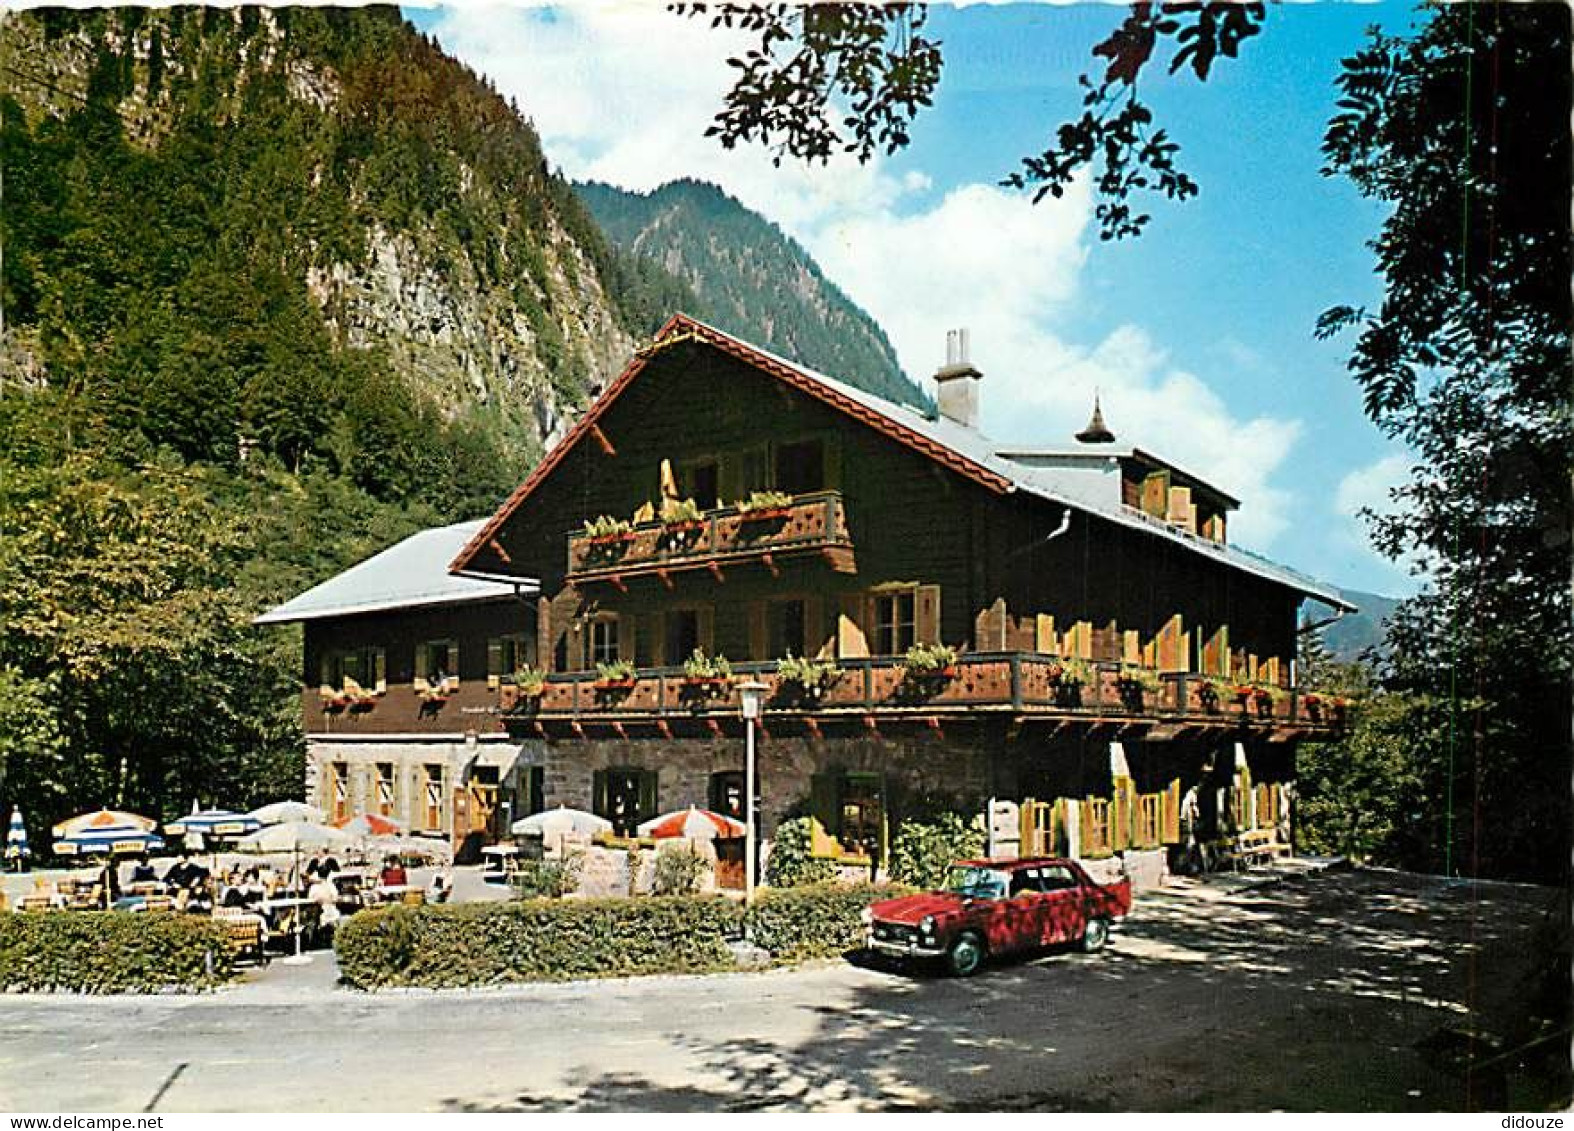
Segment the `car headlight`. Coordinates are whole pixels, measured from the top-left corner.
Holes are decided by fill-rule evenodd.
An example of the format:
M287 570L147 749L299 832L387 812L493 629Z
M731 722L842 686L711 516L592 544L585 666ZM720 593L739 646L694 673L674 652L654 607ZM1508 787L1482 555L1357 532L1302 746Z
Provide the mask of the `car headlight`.
M860 912L860 919L863 924L867 926L872 924L874 920L874 916L872 910L866 905Z
M935 921L933 916L925 916L918 925L920 933L926 935L933 935L935 927Z

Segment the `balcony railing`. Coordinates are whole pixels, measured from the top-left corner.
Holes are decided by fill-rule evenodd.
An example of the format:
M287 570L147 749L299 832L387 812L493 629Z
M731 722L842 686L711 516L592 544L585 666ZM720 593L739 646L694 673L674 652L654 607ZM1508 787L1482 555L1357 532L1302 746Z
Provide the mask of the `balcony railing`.
M505 686L501 709L515 724L559 720L626 720L737 716L741 707L736 682L752 678L767 684L766 715L833 719L838 716L932 717L998 714L1169 723L1215 728L1290 727L1328 734L1342 729L1344 710L1325 698L1310 706L1298 691L1286 689L1274 697L1237 699L1232 685L1222 692L1200 676L1165 672L1155 692L1123 683L1119 664L1088 662L1086 682L1068 683L1066 665L1055 657L1034 653L972 653L959 657L953 669L927 677L908 673L900 657L842 659L834 680L822 688L806 689L781 679L774 662L733 664L734 680L693 680L679 668L640 669L631 680L608 683L592 672L551 674L540 696L522 697Z
M567 577L575 583L671 570L724 566L731 562L751 560L774 564L775 559L808 554L822 555L837 571L855 572L852 543L848 534L844 504L839 492L827 491L798 496L781 508L744 513L731 506L706 511L697 522L675 525L658 522L640 523L624 534L597 537L578 532L568 535Z

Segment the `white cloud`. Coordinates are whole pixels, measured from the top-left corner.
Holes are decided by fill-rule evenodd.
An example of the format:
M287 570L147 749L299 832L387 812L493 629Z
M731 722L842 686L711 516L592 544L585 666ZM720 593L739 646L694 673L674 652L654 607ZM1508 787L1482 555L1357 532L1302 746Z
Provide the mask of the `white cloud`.
M1299 422L1268 417L1240 419L1198 375L1176 365L1138 324L1121 325L1092 345L1071 341L1066 318L1080 291L1087 258L1092 204L1086 184L1037 206L989 184L963 184L923 211L913 202L933 187L930 174L915 170L898 177L878 158L865 165L838 159L826 167L786 162L778 169L759 145L726 150L704 134L732 80L725 58L746 46L751 38L711 30L703 20L674 17L656 4L627 2L575 5L565 9L445 8L434 29L444 47L487 75L536 123L550 159L576 178L597 178L644 192L682 175L712 180L803 242L829 276L886 328L908 373L923 382L943 357L944 330L965 325L972 331L973 359L984 372L983 427L1002 441L1063 444L1086 420L1096 386L1116 434L1174 460L1243 500L1231 537L1265 549L1290 520L1291 494L1273 482L1300 434Z
M1414 461L1407 453L1387 454L1368 465L1350 471L1341 479L1331 504L1336 534L1347 558L1358 564L1362 575L1373 575L1385 593L1403 595L1413 593L1418 586L1411 570L1420 563L1419 557L1396 562L1379 555L1371 546L1368 520L1362 513L1365 509L1379 515L1392 514L1400 508L1391 496L1392 489L1409 482Z
M1289 523L1293 496L1270 482L1300 436L1300 422L1266 417L1242 419L1197 375L1171 363L1164 350L1136 325L1122 324L1090 349L1065 339L1065 311L1078 294L1086 261L1091 203L1086 185L1075 186L1065 198L1033 206L1023 198L986 185L968 185L950 192L933 210L912 216L864 215L831 226L807 244L828 274L887 328L909 373L922 380L943 360L944 330L964 325L971 330L973 360L985 375L980 391L983 428L1001 441L1064 447L1086 422L1097 388L1107 420L1120 439L1147 447L1238 496L1244 504L1232 523L1232 538L1257 546L1267 546Z

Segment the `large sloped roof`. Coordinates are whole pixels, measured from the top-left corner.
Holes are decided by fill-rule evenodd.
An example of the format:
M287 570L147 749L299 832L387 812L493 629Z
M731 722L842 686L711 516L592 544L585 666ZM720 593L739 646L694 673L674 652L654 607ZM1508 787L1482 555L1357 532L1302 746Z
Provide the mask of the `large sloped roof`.
M892 402L765 350L683 314L676 314L662 327L651 347L642 350L587 411L584 416L459 553L450 567L457 572L464 571L475 554L492 541L505 521L583 437L592 432L601 416L661 349L685 340L701 341L742 360L843 411L999 494L1022 492L1101 517L1175 543L1227 565L1280 584L1338 609L1356 610L1335 587L1250 552L1202 538L1114 501L1101 502L1072 487L1056 470L1030 467L1004 457L1005 449L975 429Z
M517 584L457 576L448 572L448 563L485 522L479 519L452 525L422 530L254 619L256 624L279 624L403 608L484 601L513 596ZM532 583L522 577L518 584L533 588Z

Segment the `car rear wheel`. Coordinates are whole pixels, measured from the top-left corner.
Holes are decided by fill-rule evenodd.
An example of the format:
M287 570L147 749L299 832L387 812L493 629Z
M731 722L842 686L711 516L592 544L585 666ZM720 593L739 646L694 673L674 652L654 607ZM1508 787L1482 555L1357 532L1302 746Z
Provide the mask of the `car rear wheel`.
M981 939L975 934L967 932L959 936L947 953L947 966L951 973L958 977L967 977L974 973L982 963L985 956L985 949Z
M1081 948L1084 952L1091 953L1096 952L1104 948L1108 940L1109 934L1109 925L1107 920L1100 918L1093 918L1087 922L1081 942Z

